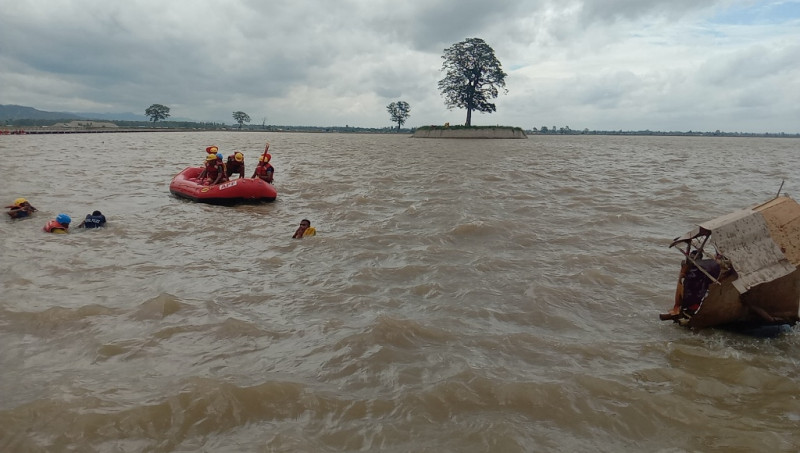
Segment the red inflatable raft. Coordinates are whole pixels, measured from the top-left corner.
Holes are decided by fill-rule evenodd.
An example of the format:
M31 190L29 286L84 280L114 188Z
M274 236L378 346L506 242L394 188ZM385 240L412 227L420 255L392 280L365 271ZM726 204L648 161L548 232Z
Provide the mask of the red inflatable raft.
M207 186L199 183L197 177L202 171L203 167L188 167L174 177L170 184L170 192L174 195L192 200L196 202L223 205L231 205L239 203L270 202L276 200L277 194L275 187L259 178L240 178L216 185Z

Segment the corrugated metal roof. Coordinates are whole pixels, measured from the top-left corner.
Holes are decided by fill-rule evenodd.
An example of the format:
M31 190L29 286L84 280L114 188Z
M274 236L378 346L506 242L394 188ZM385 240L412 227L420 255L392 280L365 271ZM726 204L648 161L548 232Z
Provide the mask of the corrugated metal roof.
M779 197L769 202L753 208L764 216L770 231L771 236L781 249L789 261L796 266L800 266L800 204L791 198L787 197Z
M745 211L738 211L735 216L728 216L716 219L712 222L703 223L702 227L712 231L710 241L720 253L729 258L738 275L738 279L732 283L740 293L744 293L756 285L774 280L783 276L787 275L795 270L795 266L790 263L772 238L766 221L760 212L750 211L744 216Z
M800 205L789 197L780 197L753 208L736 211L700 224L697 228L677 239L672 243L686 242L699 235L711 233L709 241L719 252L727 257L739 276L733 284L739 292L743 293L760 284L772 281L793 272L800 263Z

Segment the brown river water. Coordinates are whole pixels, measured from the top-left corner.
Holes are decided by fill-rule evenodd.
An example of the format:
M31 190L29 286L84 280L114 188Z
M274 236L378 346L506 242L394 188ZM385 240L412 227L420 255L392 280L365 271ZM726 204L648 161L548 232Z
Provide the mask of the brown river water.
M0 200L4 205L24 196L40 210L29 220L0 220L0 351L0 452L577 452L795 452L800 450L800 328L770 339L717 330L692 332L657 317L671 306L681 255L666 246L694 224L772 198L786 179L783 192L800 197L800 141L794 139L576 136L532 136L525 140L436 140L387 135L199 132L0 136L3 171ZM206 146L217 145L225 155L242 150L250 173L266 141L271 143L278 199L273 203L224 207L198 204L172 197L167 186L173 175L204 160ZM104 212L110 224L104 229L49 236L40 228L60 211L73 216L73 226L94 209ZM309 218L318 236L295 241L290 238L302 218Z

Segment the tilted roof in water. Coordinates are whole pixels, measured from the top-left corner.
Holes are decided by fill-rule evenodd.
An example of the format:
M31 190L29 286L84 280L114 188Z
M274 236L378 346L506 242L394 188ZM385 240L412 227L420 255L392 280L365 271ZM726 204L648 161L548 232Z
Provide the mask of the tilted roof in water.
M768 202L751 208L733 212L700 224L692 231L674 240L671 246L682 242L687 243L696 237L709 236L709 242L723 255L729 259L738 276L733 284L740 293L744 293L757 285L775 280L795 271L800 261L800 205L789 197L778 197Z

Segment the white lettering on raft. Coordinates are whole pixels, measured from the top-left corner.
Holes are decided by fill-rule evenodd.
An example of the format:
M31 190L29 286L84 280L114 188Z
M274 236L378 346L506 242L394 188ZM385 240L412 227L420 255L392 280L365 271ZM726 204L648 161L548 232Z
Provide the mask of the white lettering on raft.
M219 186L219 190L223 190L228 188L233 187L237 185L238 180L234 180L236 181L231 181L227 183L221 184Z

